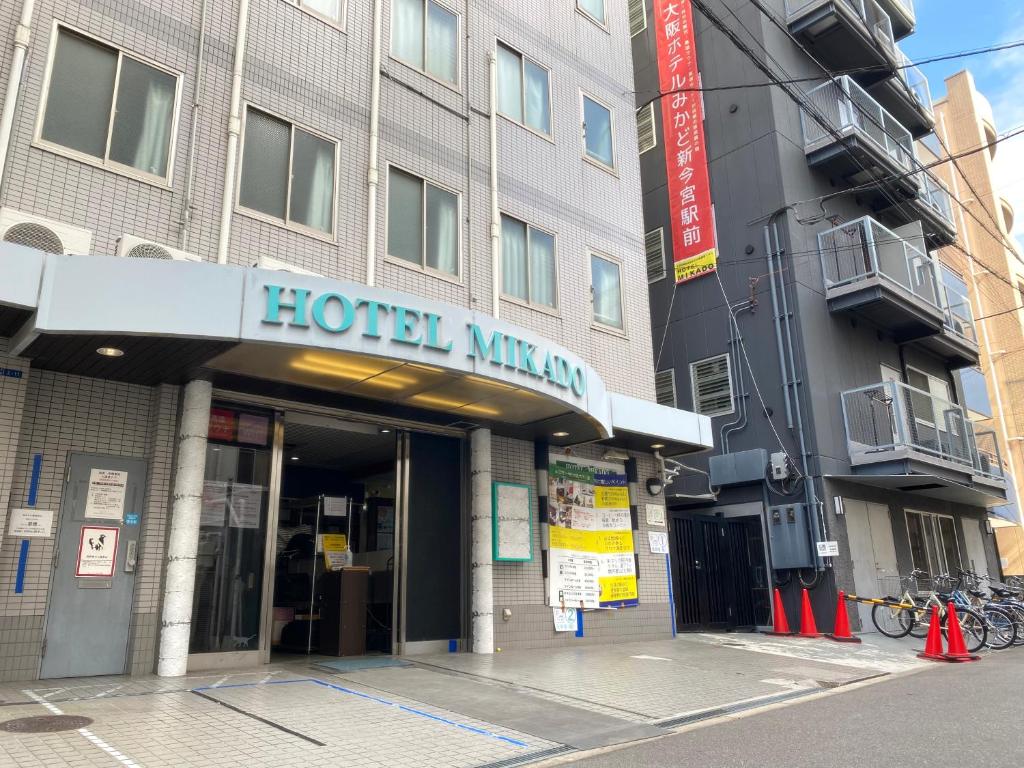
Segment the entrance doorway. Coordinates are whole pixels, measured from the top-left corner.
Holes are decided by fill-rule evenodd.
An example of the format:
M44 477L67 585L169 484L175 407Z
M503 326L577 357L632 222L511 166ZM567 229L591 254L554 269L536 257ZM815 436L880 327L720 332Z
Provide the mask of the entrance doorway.
M769 590L761 516L755 515L725 517L693 512L674 511L672 515L673 535L671 539L671 552L677 627L680 631L725 630L762 626L770 621Z
M323 419L301 414L286 414L275 553L271 643L272 652L348 656L392 652L394 626L396 501L398 488L396 475L397 437L391 429L374 425Z

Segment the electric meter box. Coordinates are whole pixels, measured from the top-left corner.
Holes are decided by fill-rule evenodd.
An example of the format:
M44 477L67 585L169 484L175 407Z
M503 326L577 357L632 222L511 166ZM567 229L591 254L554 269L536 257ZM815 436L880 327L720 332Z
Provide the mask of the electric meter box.
M815 564L809 537L808 505L802 503L769 507L767 523L769 534L771 557L771 565L774 570L812 568Z

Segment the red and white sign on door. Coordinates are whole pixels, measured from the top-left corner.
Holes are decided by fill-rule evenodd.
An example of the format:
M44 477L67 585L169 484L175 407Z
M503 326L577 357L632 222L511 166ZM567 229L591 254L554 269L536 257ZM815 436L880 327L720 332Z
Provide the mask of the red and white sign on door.
M704 117L693 22L693 12L690 0L653 0L664 135L675 281L680 283L715 271L717 266L717 243L713 205L711 199L703 121Z

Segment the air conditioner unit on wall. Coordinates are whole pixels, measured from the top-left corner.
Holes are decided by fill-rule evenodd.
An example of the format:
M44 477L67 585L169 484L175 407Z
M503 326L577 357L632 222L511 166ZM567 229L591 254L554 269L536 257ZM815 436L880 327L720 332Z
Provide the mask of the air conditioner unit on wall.
M90 253L92 241L92 233L86 229L44 217L26 213L5 207L0 207L0 240L26 246L51 253L85 255Z
M124 234L118 239L117 248L117 255L122 257L135 258L144 258L168 260L202 261L201 257L195 254L167 246L128 234Z

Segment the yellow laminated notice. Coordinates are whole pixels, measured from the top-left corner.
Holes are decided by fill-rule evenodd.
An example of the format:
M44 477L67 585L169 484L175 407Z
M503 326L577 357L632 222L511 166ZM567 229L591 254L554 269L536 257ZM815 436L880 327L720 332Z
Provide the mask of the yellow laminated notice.
M599 578L600 590L600 599L601 603L617 601L636 599L638 595L635 574L620 576L603 576Z
M627 509L629 505L628 487L621 487L598 486L594 489L595 493L595 507L602 509Z

